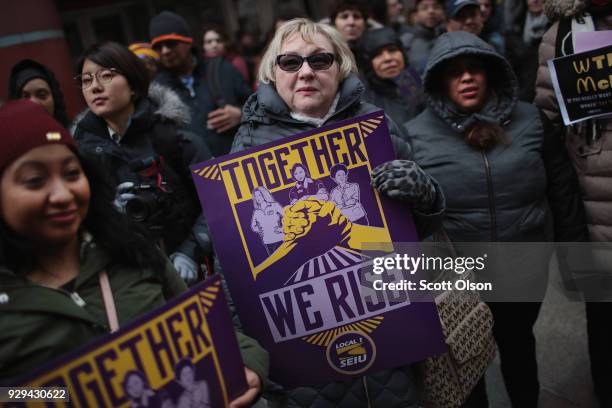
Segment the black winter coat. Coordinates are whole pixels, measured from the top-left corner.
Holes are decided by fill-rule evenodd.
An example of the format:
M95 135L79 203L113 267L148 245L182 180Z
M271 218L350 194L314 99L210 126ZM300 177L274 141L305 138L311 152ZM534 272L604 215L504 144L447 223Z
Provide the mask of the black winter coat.
M191 119L188 129L200 137L207 145L213 155L217 157L228 153L232 144L236 128L220 133L207 128L208 113L229 104L240 108L252 92L242 76L234 66L223 58L219 57L204 60L199 58L192 74L194 81L193 86L195 94L191 95L188 89L177 76L167 70L161 69L153 82L167 87L177 93L183 103L189 107Z
M205 228L197 196L190 173L189 166L209 159L211 156L206 147L193 135L180 129L177 125L187 125L189 118L188 111L175 94L166 88L153 85L149 92L149 97L141 99L137 103L128 128L120 143L115 143L110 137L106 122L89 110L76 119L73 127L73 134L81 154L85 160L93 162L102 168L109 170L110 182L116 185L129 181L139 185L157 185L157 177L142 175L134 166L136 161L161 156L164 161L160 172L170 192L164 193L157 188L151 188L156 191L155 196L163 201L158 205L154 205L156 214L147 223L157 237L162 236L167 254L178 251L195 258L196 241L193 233L205 232L200 230ZM145 197L146 193L139 195Z

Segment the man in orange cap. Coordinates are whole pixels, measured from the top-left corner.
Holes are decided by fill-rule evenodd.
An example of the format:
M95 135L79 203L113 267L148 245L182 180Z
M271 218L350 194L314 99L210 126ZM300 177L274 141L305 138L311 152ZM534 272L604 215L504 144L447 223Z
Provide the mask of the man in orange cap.
M187 22L175 12L163 11L150 21L150 36L153 49L159 53L161 68L154 82L172 88L191 109L191 121L190 130L201 136L215 157L229 153L234 135L241 118L241 108L251 91L241 75L229 62L222 58L215 58L204 60L197 57Z

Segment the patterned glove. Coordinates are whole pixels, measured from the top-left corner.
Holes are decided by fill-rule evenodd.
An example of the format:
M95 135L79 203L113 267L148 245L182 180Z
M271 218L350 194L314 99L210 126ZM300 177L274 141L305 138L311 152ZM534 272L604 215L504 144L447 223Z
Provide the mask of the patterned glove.
M115 209L122 214L126 214L126 208L127 202L135 197L135 194L133 194L133 190L135 186L133 182L124 182L117 186L114 200L112 204Z
M180 252L175 252L169 257L173 264L179 275L188 285L193 283L197 280L198 274L198 270L197 265L191 258L184 254Z
M436 189L430 178L415 162L406 160L393 160L378 166L371 172L372 182L372 186L382 193L387 195L388 197L412 203L417 210L424 212L430 210L436 199Z

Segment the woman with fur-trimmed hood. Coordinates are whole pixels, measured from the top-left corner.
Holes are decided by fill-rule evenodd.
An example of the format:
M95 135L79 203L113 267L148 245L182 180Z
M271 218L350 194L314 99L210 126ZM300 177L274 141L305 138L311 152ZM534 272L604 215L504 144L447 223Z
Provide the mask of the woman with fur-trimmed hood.
M590 241L612 242L612 119L604 118L587 120L565 128L565 144L572 163L577 172L588 223ZM576 32L612 30L612 0L547 0L543 7L548 19L555 22L544 36L539 51L539 66L536 83L536 92L535 103L557 127L564 127L547 63L550 59L574 53L573 46ZM612 332L609 328L612 314L611 294L609 289L610 261L611 255L604 256L600 253L594 260L603 277L597 278L582 287L588 289L585 293L588 341L594 390L601 407L612 407L612 347Z
M180 128L189 124L189 110L172 90L156 85L150 87L147 72L139 59L124 46L112 42L93 46L83 54L79 62L77 79L89 109L74 122L73 133L80 151L85 159L97 162L109 171L112 183L117 186L114 204L116 209L144 223L152 233L152 237L157 241L161 240L165 250L179 273L189 284L197 278L196 248L206 246L206 234L198 200L190 174L189 166L211 158L206 146ZM212 251L208 243L208 248L202 248L206 252Z

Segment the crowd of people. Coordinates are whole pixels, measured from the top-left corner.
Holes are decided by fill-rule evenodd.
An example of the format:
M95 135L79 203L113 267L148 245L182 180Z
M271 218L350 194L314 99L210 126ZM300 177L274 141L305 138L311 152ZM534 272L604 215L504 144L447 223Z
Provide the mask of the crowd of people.
M612 119L592 119L570 127L563 125L546 60L573 52L572 41L559 41L572 35L572 21L586 19L591 30L612 30L611 0L503 0L414 0L410 5L395 1L338 0L333 3L328 18L315 23L300 11L282 7L264 46L241 49L230 44L231 35L215 24L203 24L197 38L182 16L163 10L150 20L150 39L129 46L112 42L95 43L78 58L74 77L87 108L74 119L67 116L61 86L51 71L32 56L14 65L8 82L9 98L0 111L0 290L9 300L0 303L0 383L4 384L123 325L185 291L188 286L220 270L188 166L381 109L385 112L396 158L372 170L372 186L381 194L404 203L413 216L419 237L426 240L441 229L453 242L611 242L612 234ZM287 389L268 380L268 354L256 341L237 331L249 389L231 406L247 406L262 397L270 407L420 407L418 372L408 365L346 381ZM504 381L514 408L537 407L540 389L533 328L542 303L490 303ZM609 328L610 302L586 302L588 343L595 394L601 407L612 407L612 335ZM255 209L250 228L260 234L269 254L282 243L282 208L263 187L253 193ZM346 167L339 166L330 175L338 185L328 198L339 205L355 205ZM545 293L549 258L510 259L513 268L538 265L542 272L529 283ZM292 194L317 197L319 186L303 168L290 171L296 182ZM464 402L464 407L488 407L484 376ZM117 313L110 317L102 299L109 282ZM275 220L268 235L267 207Z

